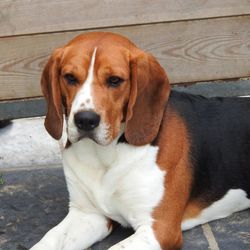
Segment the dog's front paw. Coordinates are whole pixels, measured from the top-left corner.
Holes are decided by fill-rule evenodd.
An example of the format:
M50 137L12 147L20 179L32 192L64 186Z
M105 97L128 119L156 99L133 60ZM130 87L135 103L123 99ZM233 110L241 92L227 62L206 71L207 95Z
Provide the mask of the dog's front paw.
M125 240L120 242L114 245L107 250L150 250L143 244L141 244L137 242L133 241L133 239L127 239Z
M128 248L122 244L121 243L117 243L119 244L116 244L113 246L107 249L110 250L128 250Z
M142 226L138 229L137 229L136 233L132 235L124 240L116 244L107 250L161 250L161 248L152 231L152 229L146 226Z
M44 248L45 247L38 244L34 245L31 249L30 247L30 250L43 250Z
M48 244L48 243L43 241L42 239L41 241L36 244L32 247L31 248L30 250L60 250L58 247L53 244Z
M38 243L36 244L32 247L31 246L30 250L40 250L49 249L47 250L51 249L46 246L42 244Z

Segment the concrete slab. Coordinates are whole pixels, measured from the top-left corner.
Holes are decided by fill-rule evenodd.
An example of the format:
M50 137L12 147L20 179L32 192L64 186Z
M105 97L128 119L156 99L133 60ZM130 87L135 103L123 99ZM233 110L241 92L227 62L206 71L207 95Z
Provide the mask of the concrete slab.
M66 216L68 208L68 195L62 169L47 166L45 169L33 170L12 171L2 170L3 176L4 184L0 186L0 250L23 250L28 249L44 235L47 231L58 223ZM250 218L250 210L235 214L231 217L211 223L211 227L215 238L219 245L220 249L244 250L249 249ZM201 227L198 227L184 233L184 250L198 249L199 250L211 249L207 240ZM117 225L114 231L108 238L92 247L91 250L104 250L115 243L129 236L133 231L130 229L124 229Z
M39 167L52 164L55 165L61 164L61 155L59 146L58 142L49 136L44 127L44 120L43 116L38 118L34 118L13 120L10 125L0 129L0 139L1 143L0 152L0 169L3 168L7 169L10 168L21 168L25 167L32 168L39 168Z

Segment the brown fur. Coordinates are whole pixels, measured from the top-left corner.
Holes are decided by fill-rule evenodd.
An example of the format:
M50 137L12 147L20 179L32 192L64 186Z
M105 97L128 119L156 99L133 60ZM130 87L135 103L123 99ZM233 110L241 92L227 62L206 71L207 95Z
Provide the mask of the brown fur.
M205 208L209 206L209 204L202 202L198 200L192 200L191 202L190 200L186 208L183 216L183 220L194 218L198 216L202 211Z
M131 67L132 76L131 89L126 120L125 136L129 143L135 145L144 145L153 141L156 137L158 133L160 125L162 121L163 114L170 91L169 83L166 75L164 71L157 61L152 56L142 53L133 60Z
M61 49L57 49L52 55L44 69L41 80L41 88L47 102L48 109L45 121L45 126L47 130L55 139L59 139L62 134L63 123L62 108L62 103L61 92L59 82L59 68L58 68L60 57L62 52Z
M168 108L164 116L161 129L156 143L159 147L159 150L157 162L162 170L166 171L165 184L165 192L160 204L154 209L153 216L155 220L153 226L155 234L163 250L171 250L180 249L182 244L182 240L181 223L185 208L188 202L191 182L191 178L189 154L189 142L186 127L182 119L169 108Z

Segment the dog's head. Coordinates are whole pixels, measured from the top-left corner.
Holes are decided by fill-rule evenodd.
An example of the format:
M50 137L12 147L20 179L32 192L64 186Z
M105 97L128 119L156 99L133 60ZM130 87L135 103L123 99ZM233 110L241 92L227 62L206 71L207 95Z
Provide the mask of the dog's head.
M127 39L119 35L110 33L98 32L81 35L77 37L64 47L55 50L44 69L41 80L41 84L43 93L47 102L48 109L45 121L45 126L50 135L56 139L60 138L62 134L63 122L63 106L67 121L67 131L69 141L73 143L85 138L89 138L102 145L108 145L121 133L121 129L124 129L125 137L130 144L137 145L143 145L152 142L157 136L170 90L168 79L163 69L152 55L150 55L137 48L134 44Z

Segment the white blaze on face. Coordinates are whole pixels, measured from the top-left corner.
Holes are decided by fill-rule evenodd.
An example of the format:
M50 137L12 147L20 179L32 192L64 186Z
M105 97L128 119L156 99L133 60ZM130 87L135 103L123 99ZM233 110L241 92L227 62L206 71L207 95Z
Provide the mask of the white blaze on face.
M74 123L74 115L78 112L80 111L95 110L94 102L93 99L92 88L94 77L94 67L96 52L97 48L95 48L92 55L91 60L88 71L88 74L86 79L82 86L76 95L72 104L71 110L68 121L68 132L69 140L72 142L76 142L78 139L78 131Z
M87 77L82 87L78 92L73 102L72 107L72 111L73 113L77 113L80 110L88 110L92 109L93 110L95 109L93 99L92 90L92 86L94 78L94 69L95 57L97 48L95 48L93 53L92 56L89 68Z

